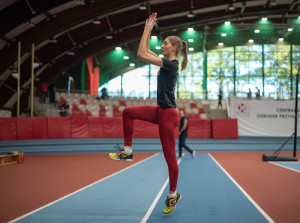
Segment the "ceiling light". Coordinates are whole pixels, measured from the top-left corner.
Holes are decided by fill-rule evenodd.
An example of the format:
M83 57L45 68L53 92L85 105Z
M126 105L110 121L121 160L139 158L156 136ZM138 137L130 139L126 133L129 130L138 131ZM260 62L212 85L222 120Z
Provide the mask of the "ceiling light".
M34 27L36 25L31 21L29 21L27 22L29 26Z
M253 31L256 33L260 33L260 30L257 29Z
M190 32L193 32L194 30L194 28L188 28L189 33Z
M272 6L276 6L277 4L276 0L272 0L270 4Z
M217 44L220 46L223 46L225 44L221 42Z
M134 67L136 65L134 63L130 63L129 65L130 67Z
M158 50L162 48L159 46L154 47Z
M196 15L192 12L194 11L190 11L187 15L187 18L194 18Z
M68 51L67 54L67 55L72 56L76 54L72 51Z
M57 40L53 38L55 37L52 36L50 38L49 36L48 42L51 43L57 43Z
M123 60L124 58L125 60L129 59L129 56L123 56Z
M151 39L155 40L158 39L157 36L153 35L152 37L151 35Z
M226 37L228 35L226 33L222 33L221 35L222 37Z
M252 43L255 41L253 39L248 39L250 40L247 42Z
M144 3L139 6L139 10L147 10L147 7Z
M101 24L101 21L100 20L95 18L93 21L93 24L97 25Z
M278 39L280 42L284 41L284 38L280 38Z
M115 50L119 51L123 48L120 47L115 47Z
M266 21L269 19L266 17L262 17L262 19L261 20L265 22Z
M32 66L34 69L40 67L40 63L37 62L33 62Z
M108 36L107 34L105 38L108 39L113 39L113 36L109 34Z
M191 47L188 49L190 52L195 50L194 49L193 47L192 47Z
M293 31L293 28L288 28L289 33L290 32Z
M225 21L225 25L230 25L232 23L229 21Z
M165 57L161 54L159 54L159 57L161 58Z
M75 3L78 5L85 5L85 1L83 0L75 0Z
M231 3L228 7L229 12L230 11L234 11L235 9L234 5L232 4Z
M13 76L11 77L15 77L14 78L19 80L20 76L19 73L17 73L16 71L11 74Z
M194 39L188 39L188 42L194 42Z

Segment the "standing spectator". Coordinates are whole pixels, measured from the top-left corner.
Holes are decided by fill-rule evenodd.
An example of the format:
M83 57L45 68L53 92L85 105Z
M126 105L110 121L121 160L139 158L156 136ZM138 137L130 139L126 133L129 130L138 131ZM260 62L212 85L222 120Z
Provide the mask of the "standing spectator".
M250 99L251 99L252 95L251 89L249 87L249 91L247 93L247 98Z
M186 149L187 151L191 153L192 157L193 159L195 155L195 151L194 151L187 146L185 142L186 142L186 139L188 131L188 118L185 114L183 110L180 111L180 115L181 121L180 119L179 136L179 158L182 158L182 147Z
M45 103L45 100L47 96L47 84L43 81L40 86L41 96L42 102Z
M217 106L218 110L220 106L222 110L222 101L223 93L221 89L222 88L220 88L218 96L218 108Z
M55 87L53 83L51 83L48 88L49 92L50 103L55 103L56 100L55 95L56 90Z
M256 99L259 100L260 98L260 92L259 88L256 87L257 90L256 95Z

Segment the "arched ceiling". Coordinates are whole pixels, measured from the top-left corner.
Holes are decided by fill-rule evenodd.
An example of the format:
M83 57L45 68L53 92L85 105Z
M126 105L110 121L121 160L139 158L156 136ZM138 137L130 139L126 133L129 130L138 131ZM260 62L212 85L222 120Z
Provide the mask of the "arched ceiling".
M224 44L227 46L242 45L253 35L253 30L262 16L267 16L272 25L272 32L262 32L260 36L255 37L255 43L275 43L279 37L284 37L287 44L300 44L299 31L299 24L294 22L300 14L300 0L249 0L245 1L235 0L130 0L43 0L1 0L0 5L0 18L1 22L0 29L0 108L14 108L16 101L16 80L12 76L12 69L17 69L18 42L21 41L21 88L24 96L30 87L31 63L31 57L32 43L35 47L35 62L41 62L41 66L35 69L35 74L40 80L48 82L54 79L60 74L90 56L94 56L95 60L99 65L101 70L101 75L106 75L105 79L109 79L129 69L128 64L118 63L111 59L111 52L117 46L121 46L133 59L137 66L143 65L135 56L144 25L145 20L151 12L158 12L158 24L155 32L162 38L168 35L181 35L191 25L199 34L199 39L193 43L196 51L202 51L204 42L206 50L215 48L220 40L220 25L229 19L236 29L229 32ZM294 27L293 32L288 32L287 27ZM194 17L188 19L187 15L192 12ZM94 24L93 20L99 20L99 24ZM234 6L230 11L229 6Z

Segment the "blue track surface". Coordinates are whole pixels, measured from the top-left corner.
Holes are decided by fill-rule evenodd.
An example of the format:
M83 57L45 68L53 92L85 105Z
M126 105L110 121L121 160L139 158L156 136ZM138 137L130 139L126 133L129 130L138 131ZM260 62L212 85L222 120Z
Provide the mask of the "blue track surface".
M300 162L281 162L275 161L277 162L271 162L273 163L286 168L293 170L297 172L300 172Z
M116 222L129 223L140 222L168 177L166 164L162 153L153 157L109 178L105 179L101 181L24 218L17 222L52 222L108 222L112 223ZM168 190L167 186L147 222L187 222L191 223L196 222L228 222L232 223L239 222L268 222L263 216L236 186L213 160L208 154L199 154L193 159L187 154L180 163L180 172L178 184L178 191L182 194L183 198L178 205L173 213L165 215L161 212L164 207L164 203Z
M148 221L149 223L162 222L166 223L177 222L197 222L236 223L234 222L253 223L268 222L263 216L216 164L210 157L208 154L199 154L193 159L187 155L184 157L180 164L180 171L177 191L182 194L183 197L173 213L165 216L161 213L164 206L164 199L166 198L168 191L167 187Z
M0 141L0 153L4 154L11 151L16 151L23 152L27 154L75 153L88 153L109 152L113 151L113 147L116 143L123 144L123 139L119 138L85 138L81 139L56 139L34 140ZM210 151L208 152L217 151L275 151L288 139L284 137L239 137L239 139L228 139L224 140L206 139L187 139L188 146L197 151ZM161 144L159 139L145 139L137 138L133 140L133 147L135 152L161 152L162 150ZM291 139L284 148L283 151L293 151L293 143ZM298 140L299 144L297 144L298 148L300 145L300 140Z

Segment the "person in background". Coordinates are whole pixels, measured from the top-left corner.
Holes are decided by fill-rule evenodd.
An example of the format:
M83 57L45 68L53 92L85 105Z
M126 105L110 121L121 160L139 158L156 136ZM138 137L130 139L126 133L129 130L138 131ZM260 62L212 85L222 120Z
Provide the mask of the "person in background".
M49 93L50 103L55 103L56 99L55 93L56 91L55 87L53 83L51 83L48 88Z
M108 99L108 95L107 90L105 87L101 89L101 99L106 100Z
M256 95L256 99L259 100L261 96L260 97L260 92L259 88L256 87L257 90Z
M186 144L186 139L188 132L188 118L185 114L183 110L180 111L180 115L181 121L180 119L179 134L179 158L182 158L182 147L186 149L192 155L192 159L193 157L194 159L196 152L189 148Z
M43 103L45 103L45 102L47 95L47 84L43 81L40 86L41 98Z
M59 109L60 107L60 116L62 117L69 116L69 106L66 101L67 100L62 99L64 100L60 100Z
M249 91L247 93L247 98L250 99L251 99L252 95L251 89L249 87Z
M219 90L218 99L218 108L217 106L218 110L220 106L222 110L222 101L223 93L221 89Z

